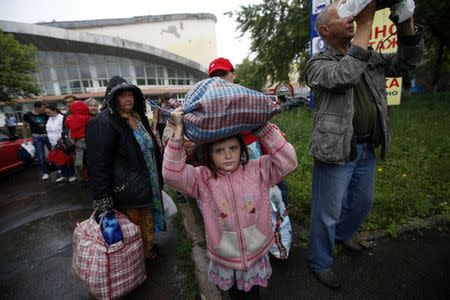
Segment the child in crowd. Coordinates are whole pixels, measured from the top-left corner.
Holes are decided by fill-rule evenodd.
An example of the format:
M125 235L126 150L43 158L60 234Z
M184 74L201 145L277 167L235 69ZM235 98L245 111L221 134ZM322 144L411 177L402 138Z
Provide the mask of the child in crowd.
M78 179L81 183L84 179L83 164L83 155L86 148L85 137L86 126L90 119L89 108L83 101L77 100L72 103L70 110L71 114L67 117L65 121L68 128L70 132L69 136L75 146L74 164L77 174Z
M165 150L163 165L163 175L166 183L178 191L201 200L203 217L205 225L207 247L210 260L208 278L222 290L229 290L232 298L258 299L259 295L259 286L266 287L272 272L268 254L273 238L269 189L297 167L297 158L293 146L286 141L279 131L269 123L254 132L269 153L255 160L250 160L247 148L241 135L232 136L218 141L200 146L200 154L201 166L195 167L185 163L186 153L183 144L184 134L182 109L178 108L170 114L176 129Z

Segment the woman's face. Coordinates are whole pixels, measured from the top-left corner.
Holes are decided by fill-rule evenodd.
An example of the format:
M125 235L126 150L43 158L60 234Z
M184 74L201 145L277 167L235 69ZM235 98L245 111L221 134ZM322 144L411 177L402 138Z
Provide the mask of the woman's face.
M91 101L88 106L89 110L89 113L92 115L96 115L98 112L98 105L96 101Z
M241 155L241 150L239 140L235 137L230 139L229 139L213 144L211 148L212 154L212 158L213 162L217 169L224 171L229 171L227 172L233 171L239 166Z
M48 108L45 108L45 112L49 117L53 117L57 115L58 114L57 112L52 110Z
M117 95L117 102L118 108L119 110L124 112L127 113L131 112L132 109L134 105L134 96L132 91L123 91Z

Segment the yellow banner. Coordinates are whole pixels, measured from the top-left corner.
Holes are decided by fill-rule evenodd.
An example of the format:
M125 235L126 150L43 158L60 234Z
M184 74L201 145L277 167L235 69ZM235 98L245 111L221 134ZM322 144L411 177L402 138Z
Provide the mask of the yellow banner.
M369 45L375 50L385 54L398 52L397 51L398 46L397 41L396 27L393 22L389 19L390 11L389 7L376 12L372 29L370 43ZM386 78L386 88L388 105L399 105L401 97L402 77L397 77L395 78Z

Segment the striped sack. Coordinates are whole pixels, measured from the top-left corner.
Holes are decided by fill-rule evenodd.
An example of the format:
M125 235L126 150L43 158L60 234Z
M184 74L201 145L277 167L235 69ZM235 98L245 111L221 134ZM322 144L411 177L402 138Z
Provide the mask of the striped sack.
M134 224L122 213L115 211L115 214L123 234L124 239L112 245L108 245L104 240L100 226L96 221L93 213L89 219L77 224L76 228L73 235L73 247L72 270L74 274L78 277L93 296L97 299L117 299L133 290L143 282L146 278L146 274L143 243L139 226Z
M202 144L211 142L246 131L251 131L263 125L275 114L281 111L279 106L275 103L273 96L269 96L242 86L237 84L230 83L218 77L213 77L199 82L186 96L183 110L185 114L184 118L185 134L190 140L196 144Z

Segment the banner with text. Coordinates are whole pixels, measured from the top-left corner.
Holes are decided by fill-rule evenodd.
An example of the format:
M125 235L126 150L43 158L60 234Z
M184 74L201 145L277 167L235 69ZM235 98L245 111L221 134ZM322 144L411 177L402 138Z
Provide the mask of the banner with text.
M369 44L374 50L383 53L381 54L396 53L398 46L397 40L396 27L393 22L389 19L390 11L389 7L376 12L373 25ZM399 105L401 98L402 77L396 77L394 78L386 78L386 89L388 105Z

